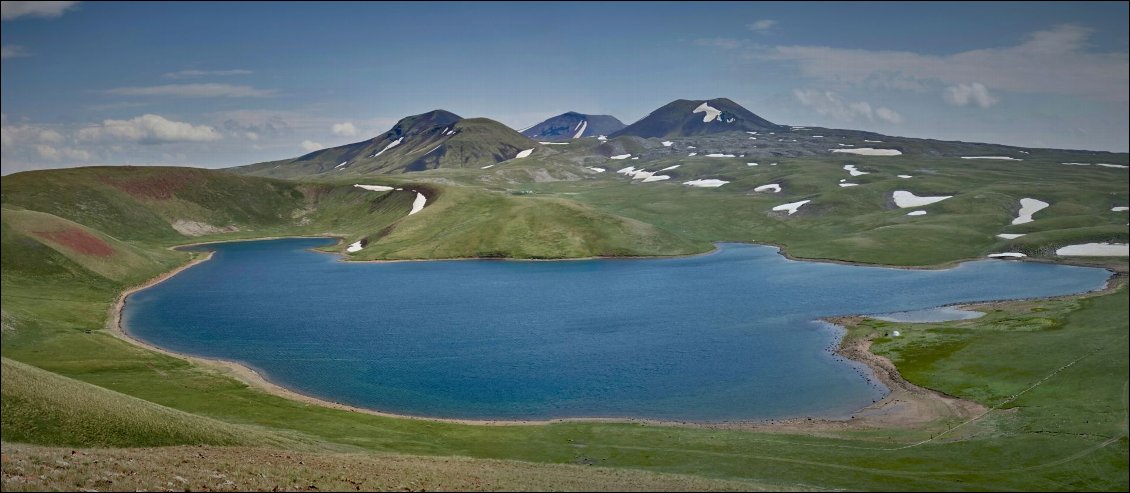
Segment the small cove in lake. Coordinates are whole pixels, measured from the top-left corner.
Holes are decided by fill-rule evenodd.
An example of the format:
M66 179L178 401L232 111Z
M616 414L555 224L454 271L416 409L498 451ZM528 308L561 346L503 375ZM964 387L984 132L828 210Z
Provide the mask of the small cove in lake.
M210 244L194 248L215 251L213 258L130 296L122 314L123 327L134 337L172 351L245 363L279 385L322 399L398 414L446 418L528 420L579 417L647 418L660 420L721 421L845 416L883 397L888 390L870 380L867 368L832 354L840 332L817 320L829 316L910 311L957 303L1064 295L1101 288L1110 275L1102 269L995 260L968 262L946 270L912 270L787 260L773 247L721 243L717 252L696 257L535 262L484 260L374 263L341 262L338 257L308 250L336 242L322 237Z

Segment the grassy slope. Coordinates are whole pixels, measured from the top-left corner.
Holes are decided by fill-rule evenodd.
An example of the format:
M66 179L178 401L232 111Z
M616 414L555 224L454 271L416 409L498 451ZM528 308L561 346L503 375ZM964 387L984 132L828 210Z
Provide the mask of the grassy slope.
M526 490L557 491L785 491L799 488L742 481L724 481L691 476L576 465L550 465L456 457L446 458L378 454L308 453L259 448L186 447L150 449L57 449L5 443L3 450L6 460L3 475L3 491L69 491L100 488L122 491L149 491L175 488L188 490L283 491L350 491L503 491Z
M485 193L461 187L449 187L440 192L440 199L417 214L397 223L392 229L368 236L369 245L353 257L360 258L445 258L478 257L542 258L688 254L705 251L711 247L708 242L690 242L647 224L606 214L567 200L548 198L534 198Z
M889 448L927 438L946 423L923 429L858 432L822 437L619 424L575 423L533 427L483 427L377 417L308 406L258 392L216 371L134 347L103 332L108 305L128 282L110 280L4 221L3 356L164 406L235 425L313 438L327 446L432 455L453 455L559 463L578 462L725 478L754 479L774 484L806 483L828 488L909 489L1126 489L1126 290L1079 304L1049 305L1039 316L1055 321L1053 329L1017 331L989 337L1002 329L990 319L939 326L948 337L903 338L897 343L915 342L922 354L889 352L914 381L995 406L995 398L1036 382L1064 364L1065 351L1047 349L1101 347L1101 351L1059 372L1006 410L994 412L980 424L948 439L894 451ZM4 178L4 208L13 211L33 205L60 218L75 221L156 257L130 279L185 261L185 256L162 249L165 244L188 240L167 227L173 206L148 204L96 186L69 190L82 198L76 202L47 200L52 191ZM654 222L691 237L709 238L723 227L738 233L750 227L745 217L781 222L791 220L741 212L731 196L677 187L632 189L634 205L610 199L616 187L636 186L605 178L605 187L577 192L589 203L657 218ZM378 198L350 187L314 186L315 192L279 182L278 188L251 186L243 193L271 193L293 208L292 214L257 215L219 199L194 218L231 219L242 230L215 237L255 236L270 233L325 230L345 212L368 210ZM1125 198L1125 191L1108 198L1102 187L1111 187L1105 171L1069 169L1087 174L1090 190L1058 198L1048 213L1061 204L1093 210L1103 202ZM51 435L5 425L0 430L4 439L51 444ZM989 231L1009 219L1009 196L981 229ZM93 206L119 212L98 214L100 228L91 228L85 215ZM1001 317L1024 317L1031 313L1030 305L1014 304ZM385 219L366 225L353 223L365 214L353 214L340 228L372 229ZM833 169L814 168L814 187L837 175ZM645 204L649 193L682 196L685 200ZM9 386L24 386L4 369L4 395L22 392ZM563 194L575 184L521 185ZM942 245L929 249L931 262L951 256ZM1014 366L998 356L1007 353L1031 355ZM929 360L932 367L916 374L913 362ZM388 238L412 232L404 222ZM1063 394L1080 397L1066 405L1058 398ZM1005 368L985 367L985 361L996 361ZM966 389L977 381L989 390ZM1099 390L1079 396L1088 385ZM798 230L785 222L780 231ZM546 203L575 208L558 200ZM176 203L175 211L193 210ZM805 187L798 175L793 186ZM766 177L747 176L750 183ZM1096 341L1081 346L1075 340Z
M903 156L885 157L755 159L760 166L745 166L746 159L691 157L670 158L647 164L646 169L655 170L678 164L679 168L663 173L673 176L669 181L643 184L609 172L595 180L525 184L525 188L544 195L567 197L610 213L646 222L694 241L751 241L786 245L786 252L797 257L844 260L895 265L934 265L1001 251L1019 251L1032 256L1054 257L1054 248L1076 242L1127 241L1126 212L1110 212L1112 206L1128 204L1126 169L1065 166L1057 163L1065 157L1052 153L1017 163ZM894 206L890 192L906 189L920 196L955 195L951 199L919 208L899 209ZM1022 197L1042 199L1052 205L1035 215L1036 222L1010 226ZM732 182L718 189L697 189L679 184L684 181L702 178L718 178ZM813 200L793 216L769 211L773 206L808 199ZM755 187L771 183L782 184L782 193L752 192ZM871 174L853 177L841 167L850 163ZM1004 233L1028 233L1017 240L1002 240L994 235ZM841 178L861 185L847 188L837 186ZM928 210L927 216L905 216L910 210ZM602 165L614 169L626 165L613 161ZM913 175L911 179L898 179L899 174Z
M276 445L295 445L294 440L284 439L277 433L251 427L234 425L157 405L140 399L64 377L27 365L4 358L2 364L4 383L2 390L0 421L5 429L4 440L25 441L55 445L126 447L172 445L190 443L221 445L251 444Z

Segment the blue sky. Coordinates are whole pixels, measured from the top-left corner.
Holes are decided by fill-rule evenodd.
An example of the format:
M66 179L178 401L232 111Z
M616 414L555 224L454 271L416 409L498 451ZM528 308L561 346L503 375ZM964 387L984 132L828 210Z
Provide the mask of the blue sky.
M519 129L565 111L611 114L629 124L671 100L728 97L776 123L872 130L888 134L1045 147L1124 151L1128 150L1128 3L711 3L218 3L3 2L2 35L3 173L39 168L102 164L153 164L222 167L296 156L313 149L362 140L383 132L402 117L441 107L466 117L484 116Z

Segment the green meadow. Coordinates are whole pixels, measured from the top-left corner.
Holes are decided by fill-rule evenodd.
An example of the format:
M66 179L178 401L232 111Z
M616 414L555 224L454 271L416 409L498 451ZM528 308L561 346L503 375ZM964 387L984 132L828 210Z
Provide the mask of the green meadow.
M248 488L342 488L347 475L324 472L342 464L399 479L368 487L384 489L619 489L1127 490L1128 484L1128 340L1127 258L1074 259L1118 271L1107 292L1063 299L991 304L984 318L936 324L898 324L867 320L849 328L846 338L873 338L873 352L891 359L908 382L980 403L990 411L970 421L945 420L909 427L761 430L630 423L568 422L539 425L477 425L388 417L333 409L278 397L241 382L225 369L149 351L118 338L106 327L121 292L186 263L193 255L169 247L198 242L294 235L333 235L364 246L354 260L481 257L550 258L683 255L709 251L717 240L776 244L793 257L932 268L1001 251L1018 251L1044 261L1066 261L1053 253L1061 245L1100 241L1127 242L1126 213L1109 210L1127 204L1126 169L1063 166L1055 151L1035 151L1023 164L921 156L763 159L671 158L645 162L650 171L678 164L667 181L644 184L614 173L631 162L599 160L584 164L609 168L605 173L580 172L565 152L489 170L455 169L362 178L282 180L187 168L90 168L22 173L5 177L2 184L2 407L0 433L4 443L3 490L109 488L103 481L131 458L148 458L150 469L170 477L187 449L200 453L192 462L200 470L228 469ZM926 216L908 216L889 199L894 190L954 197L922 208ZM1024 196L1051 203L1031 224L1009 225ZM177 473L176 488L224 488L223 483ZM66 449L116 465L96 468L79 459L54 461ZM700 177L730 181L718 189L696 189L679 184ZM794 215L769 212L774 205L812 199ZM429 206L409 217L413 189L426 193ZM248 458L270 462L253 475L232 464ZM287 452L324 467L282 467ZM395 186L403 191L373 192L353 187L354 182ZM753 187L780 183L781 193L753 192ZM168 485L119 481L113 485L153 488ZM1001 240L997 233L1028 233L1016 240ZM845 163L870 174L849 177ZM43 475L60 478L53 482L28 482ZM841 178L860 186L843 188Z

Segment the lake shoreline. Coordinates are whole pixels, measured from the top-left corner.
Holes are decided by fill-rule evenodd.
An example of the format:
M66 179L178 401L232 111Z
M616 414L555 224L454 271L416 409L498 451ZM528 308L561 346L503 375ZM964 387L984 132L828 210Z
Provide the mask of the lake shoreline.
M169 356L189 361L231 377L261 391L290 400L341 410L383 417L480 426L542 426L551 424L584 422L638 424L760 431L816 432L831 430L855 430L912 426L949 418L966 419L982 416L987 409L977 403L961 399L915 385L902 378L897 369L888 359L870 352L871 340L858 339L848 340L846 325L868 317L858 315L840 316L821 319L842 332L832 353L868 367L873 378L891 390L887 396L845 417L798 417L778 419L741 420L712 422L615 417L584 417L531 420L441 418L392 413L345 404L292 390L275 383L258 371L240 362L192 355L155 346L130 334L123 321L122 314L130 295L157 285L192 267L212 259L214 251L208 251L187 263L122 292L112 306L107 328L116 337L137 346ZM200 242L169 247L175 249L209 244L294 238L337 238L340 245L344 238L336 235L287 236ZM457 258L453 259L425 259L358 261L363 262L399 262L461 260L552 261L557 259L527 259ZM698 254L656 257L598 257L561 260L636 259L681 258L714 254L722 250L716 245L711 251ZM1116 273L1100 289L1054 298L1079 297L1112 290L1117 283L1111 281L1120 275ZM777 247L779 255L795 261L809 261L805 259L791 259L780 246L745 242L723 242ZM1006 301L1025 301L1017 299L950 305L959 307L990 304ZM829 262L876 267L876 265L841 261ZM919 269L914 267L881 266L896 268ZM310 248L314 253L332 253Z

